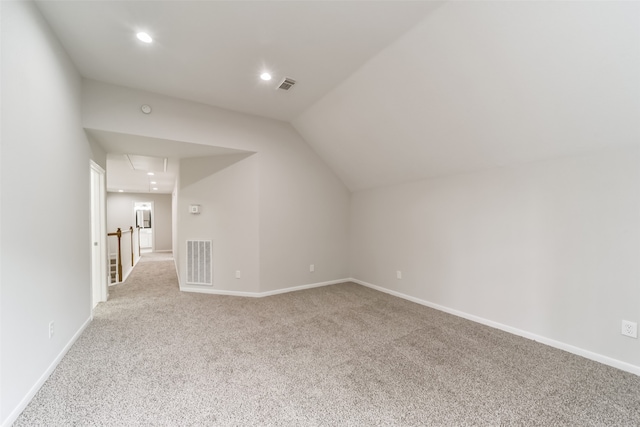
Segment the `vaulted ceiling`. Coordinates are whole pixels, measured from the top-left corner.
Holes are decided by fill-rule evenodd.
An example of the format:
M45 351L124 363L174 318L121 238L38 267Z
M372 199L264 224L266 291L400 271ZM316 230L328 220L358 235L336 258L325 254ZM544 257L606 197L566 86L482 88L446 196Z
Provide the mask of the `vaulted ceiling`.
M353 190L432 177L513 165L558 156L572 155L591 150L640 144L640 2L564 2L542 1L507 2L501 1L456 2L439 7L405 35L374 57L345 81L295 119L294 126Z
M389 1L266 1L93 1L43 0L38 2L39 7L67 50L81 74L87 78L191 100L247 113L288 121L295 117L358 69L361 65L416 24L441 2ZM291 91L279 91L275 88L286 76L298 81ZM138 31L144 31L153 37L153 43L145 44L135 38ZM257 78L265 70L274 75L271 81L265 82Z
M84 77L187 99L247 113L290 122L353 191L387 184L503 166L591 150L640 144L640 2L605 2L379 1L255 1L41 1L37 4ZM298 81L289 92L274 89L285 76ZM156 39L149 46L135 39L136 31L146 31ZM257 77L265 70L274 75L268 83Z

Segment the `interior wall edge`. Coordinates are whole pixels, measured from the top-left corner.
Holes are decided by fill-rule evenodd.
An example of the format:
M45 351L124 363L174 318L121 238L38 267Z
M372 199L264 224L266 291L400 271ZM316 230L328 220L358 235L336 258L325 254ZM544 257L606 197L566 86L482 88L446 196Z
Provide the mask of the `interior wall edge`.
M172 251L173 257L174 266L176 274L176 281L178 282L178 286L181 291L183 286L180 277L180 271L178 265L178 260L175 251Z
M134 264L131 268L131 269L126 272L123 277L122 281L117 284L122 284L126 281L137 265L141 258L142 257L136 257Z
M354 278L348 280L361 285L382 292L440 311L509 333L547 345L588 359L606 365L640 376L640 367L632 364L559 341L539 335L507 325L434 303L376 285Z

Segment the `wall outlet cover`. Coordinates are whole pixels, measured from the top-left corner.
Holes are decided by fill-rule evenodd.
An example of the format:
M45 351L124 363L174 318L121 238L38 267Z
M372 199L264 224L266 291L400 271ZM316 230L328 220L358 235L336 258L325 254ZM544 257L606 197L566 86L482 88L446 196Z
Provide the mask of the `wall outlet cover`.
M622 327L621 331L622 335L628 336L633 338L637 338L637 323L629 321L623 320L622 323Z

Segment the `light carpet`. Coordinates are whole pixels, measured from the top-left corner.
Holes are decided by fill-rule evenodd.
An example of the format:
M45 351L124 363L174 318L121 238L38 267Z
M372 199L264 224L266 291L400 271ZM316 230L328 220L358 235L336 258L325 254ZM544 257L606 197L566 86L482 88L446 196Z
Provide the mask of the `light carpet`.
M640 426L640 377L583 358L351 283L346 283L256 299L179 292L173 261L166 255L145 255L125 283L112 288L109 301L99 305L91 323L14 425L19 426L149 426L376 426L383 425L410 426Z

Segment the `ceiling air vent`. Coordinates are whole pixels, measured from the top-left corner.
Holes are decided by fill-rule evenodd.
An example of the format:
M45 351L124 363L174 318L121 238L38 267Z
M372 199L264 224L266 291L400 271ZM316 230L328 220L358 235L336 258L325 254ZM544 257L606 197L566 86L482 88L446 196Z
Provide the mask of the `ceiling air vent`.
M289 90L294 84L295 86L296 81L292 79L287 77L282 81L278 87L278 89L287 90Z

